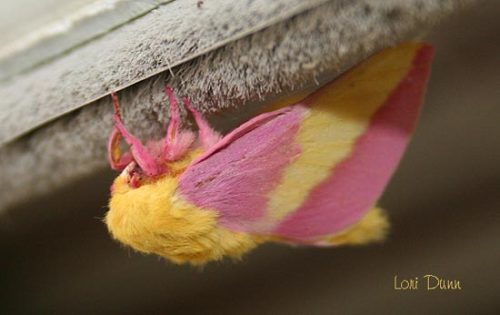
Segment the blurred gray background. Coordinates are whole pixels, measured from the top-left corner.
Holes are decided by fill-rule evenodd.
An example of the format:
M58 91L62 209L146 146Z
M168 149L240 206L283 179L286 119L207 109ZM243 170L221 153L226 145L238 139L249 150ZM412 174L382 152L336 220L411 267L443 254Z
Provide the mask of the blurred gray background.
M378 313L431 314L496 314L500 309L500 162L500 4L496 1L486 1L438 26L428 39L437 49L425 107L416 134L398 171L383 197L381 204L390 211L392 226L391 233L385 244L334 249L294 248L276 245L266 245L252 252L241 262L226 261L197 268L173 265L153 256L144 256L123 248L111 240L101 220L105 212L109 189L114 173L100 174L65 188L56 195L31 200L10 211L0 221L0 314L153 314L160 313L179 314L202 313L231 314L370 314ZM460 280L463 289L459 291L396 291L393 287L394 275L403 278L421 277L427 273L445 278Z

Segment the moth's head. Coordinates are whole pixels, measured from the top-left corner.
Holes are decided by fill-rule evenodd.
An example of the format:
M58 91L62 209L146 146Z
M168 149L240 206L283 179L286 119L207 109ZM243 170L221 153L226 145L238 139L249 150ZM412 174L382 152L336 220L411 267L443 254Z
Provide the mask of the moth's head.
M181 254L184 256L193 255L200 237L216 228L215 212L197 210L175 196L176 186L176 179L168 176L163 177L152 183L135 188L131 188L127 182L127 169L122 174L115 179L109 205L109 210L105 218L105 222L110 232L114 238L136 250L146 253L154 253L171 259L175 258L180 259ZM182 251L178 248L184 248Z
M181 174L182 174L192 161L202 153L202 149L195 149L189 151L180 159L173 161L163 161L162 168L165 172L155 176L153 176L145 172L135 160L132 160L121 172L114 182L111 188L111 193L119 192L123 193L140 187L145 185L157 183L166 177L176 179Z
M126 180L130 188L136 188L146 183L149 183L167 175L172 175L176 170L168 166L184 157L193 143L195 138L194 133L190 131L180 130L180 119L178 115L177 108L172 109L172 117L165 137L157 141L150 141L145 145L125 128L121 118L117 96L112 93L112 98L115 110L113 117L114 121L114 127L109 138L108 145L108 159L112 169L122 171L120 178ZM120 145L124 139L128 147L128 151L122 152Z
M156 176L150 176L144 172L138 164L134 160L126 166L114 181L111 187L111 192L113 193L117 192L124 193L129 191L140 187L149 183L152 183L160 179L164 175Z
M126 172L115 179L109 205L109 210L104 220L113 238L143 253L154 253L177 263L190 263L196 265L202 264L212 260L218 260L225 256L239 257L257 244L253 237L244 233L236 233L219 226L216 212L199 208L188 202L177 193L177 178L165 176L149 184L132 189L126 182Z

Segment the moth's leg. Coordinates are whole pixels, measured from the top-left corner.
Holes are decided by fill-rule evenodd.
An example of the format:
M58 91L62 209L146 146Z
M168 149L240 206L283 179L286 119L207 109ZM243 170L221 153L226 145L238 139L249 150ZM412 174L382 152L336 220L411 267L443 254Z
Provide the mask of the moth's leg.
M185 106L192 114L199 129L199 137L202 147L206 150L216 144L222 138L221 135L211 128L209 124L205 119L200 112L193 108L188 98L184 96L183 101Z
M114 111L113 119L115 123L108 144L108 157L112 168L115 169L120 170L133 161L137 162L137 163L146 174L151 175L156 175L162 172L161 165L158 165L141 141L128 132L128 131L125 127L121 118L119 102L116 93L111 94ZM122 155L119 146L122 138L129 144L131 152L128 152Z
M133 160L132 156L129 151L122 153L120 147L120 143L123 137L120 131L117 127L115 122L115 125L114 125L108 141L108 160L112 169L117 170L122 170ZM118 99L115 93L111 94L114 111L113 119L116 123L117 119L121 123L121 118L119 104Z
M168 87L165 87L165 92L169 100L170 109L170 119L167 130L167 136L166 141L171 142L175 141L178 135L181 123L181 119L178 106L177 100L174 95L172 88Z
M168 87L165 87L165 92L168 97L170 105L170 119L167 130L167 135L165 139L165 159L171 161L177 160L185 154L193 142L195 137L192 131L186 130L182 130L180 114L177 101L174 95L172 88Z

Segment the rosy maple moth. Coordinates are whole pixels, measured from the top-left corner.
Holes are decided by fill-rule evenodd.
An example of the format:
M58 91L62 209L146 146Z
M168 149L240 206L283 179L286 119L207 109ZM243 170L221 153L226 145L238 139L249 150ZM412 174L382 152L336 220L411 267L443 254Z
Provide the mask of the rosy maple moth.
M258 115L223 137L214 131L200 113L183 97L183 103L198 125L198 134L183 127L176 98L170 88L165 88L170 104L171 117L164 140L143 143L127 131L121 120L117 97L112 95L115 106L114 125L108 148L111 167L122 171L112 185L109 209L104 221L113 237L141 252L157 254L177 263L201 264L227 256L238 257L261 243L269 241L293 244L326 246L365 243L383 238L388 225L384 212L376 207L376 203L399 162L414 128L425 91L433 50L428 44L411 42L381 51L298 102ZM123 154L119 148L121 139L125 140L131 149Z

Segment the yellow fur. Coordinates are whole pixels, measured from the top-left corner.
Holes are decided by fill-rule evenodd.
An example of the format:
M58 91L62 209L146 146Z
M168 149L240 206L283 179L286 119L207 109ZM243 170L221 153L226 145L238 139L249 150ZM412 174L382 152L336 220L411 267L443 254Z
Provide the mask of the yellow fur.
M175 192L177 187L177 177L167 176L132 190L127 183L126 174L122 174L114 182L109 206L110 210L105 217L105 222L114 238L125 244L145 253L154 253L177 263L203 264L208 261L220 259L224 256L238 258L243 254L256 246L258 241L253 237L246 234L231 231L217 226L216 211L202 210L180 198ZM193 153L185 159L177 162L174 167L180 173L189 163L197 153Z
M421 45L417 43L407 43L394 48L385 50L362 63L332 83L327 85L315 94L314 105L302 123L296 141L301 145L302 153L286 170L279 185L269 193L268 214L267 218L262 221L262 227L269 227L279 223L286 216L302 205L309 193L316 185L328 177L333 166L349 155L358 137L364 132L368 125L371 117L384 102L388 96L388 92L392 91L411 67L416 50Z

